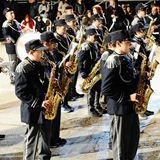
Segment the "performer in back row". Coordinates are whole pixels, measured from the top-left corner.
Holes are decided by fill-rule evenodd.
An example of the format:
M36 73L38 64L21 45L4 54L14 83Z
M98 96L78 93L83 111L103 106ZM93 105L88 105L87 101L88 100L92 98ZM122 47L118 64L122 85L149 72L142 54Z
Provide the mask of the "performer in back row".
M65 68L65 70L65 74L66 76L67 72L67 68L69 67L72 67L73 63L68 61L70 60L67 58L62 65L61 62L62 62L63 58L67 55L70 43L69 38L66 34L67 25L65 21L65 19L58 19L60 20L56 20L55 22L56 32L55 30L54 35L58 42L57 45L57 49L54 53L54 61L57 65L58 67L61 64L61 68L64 68L64 69L62 69L62 71L63 72ZM66 97L65 95L64 101L62 105L62 109L67 112L72 112L75 110L68 104L69 96L69 92L67 92ZM61 76L63 76L65 75L62 75L62 73L61 74ZM63 77L59 78L62 79L62 78ZM67 84L62 84L65 85Z
M3 11L3 15L6 17L6 21L3 23L2 28L3 37L4 37L6 41L5 44L6 52L8 55L8 59L13 62L11 68L10 67L12 74L10 74L10 83L13 84L15 83L15 80L14 73L17 66L20 61L18 57L17 56L15 48L15 45L17 40L21 34L21 29L19 25L15 20L15 17L13 9L9 8L5 8Z
M94 77L89 77L89 74L92 70L95 65L99 59L99 52L98 48L95 43L96 39L97 41L97 36L101 35L97 32L97 30L93 28L90 29L90 28L86 30L86 42L84 42L81 46L81 50L79 54L78 62L79 68L80 73L85 83L85 84L89 84L93 78ZM92 87L87 95L87 100L88 110L89 115L97 117L102 117L103 111L103 110L100 105L99 100L100 94L101 80L99 80L99 81L95 83L93 87ZM98 71L99 69L99 65L97 69ZM95 71L96 73L94 74L97 74L97 71Z

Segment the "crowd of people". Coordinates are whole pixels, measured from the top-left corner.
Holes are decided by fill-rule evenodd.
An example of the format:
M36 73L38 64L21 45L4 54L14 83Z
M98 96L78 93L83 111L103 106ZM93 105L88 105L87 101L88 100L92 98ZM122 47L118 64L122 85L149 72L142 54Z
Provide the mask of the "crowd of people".
M14 62L11 68L12 74L10 75L11 83L15 85L15 94L21 101L21 121L26 124L26 129L24 139L24 149L23 156L25 160L34 159L36 155L36 151L38 148L38 155L40 159L49 160L51 157L50 147L58 147L65 144L67 140L60 137L61 110L69 113L74 112L74 108L67 103L73 101L84 96L76 91L76 85L79 73L83 80L81 87L82 91L87 94L87 103L89 116L100 117L107 113L110 115L110 142L112 146L114 160L134 159L138 146L140 132L139 129L139 119L147 119L147 116L153 115L155 112L142 108L145 97L145 92L141 93L141 88L136 88L143 85L144 91L150 84L150 79L149 74L152 69L149 60L151 49L146 47L151 43L159 45L160 41L159 34L155 35L157 39L153 39L149 36L159 31L160 15L158 6L152 4L151 12L147 14L147 10L149 6L143 3L138 3L135 7L135 15L128 4L119 5L117 0L109 0L109 5L104 11L100 5L94 5L91 10L87 10L82 0L77 0L74 6L69 4L67 0L63 0L59 3L56 17L53 23L53 28L49 31L45 31L45 23L41 28L37 25L42 22L42 18L49 18L49 4L46 0L42 0L42 4L39 5L35 0L29 0L30 5L30 9L21 25L15 20L14 9L7 6L2 13L7 18L2 27L2 32L5 39L5 45L9 60ZM16 43L19 37L26 32L32 32L35 24L35 31L40 32L40 39L33 39L25 43L25 47L27 54L27 58L20 60L16 52ZM54 119L46 118L52 116L53 111L55 115Z

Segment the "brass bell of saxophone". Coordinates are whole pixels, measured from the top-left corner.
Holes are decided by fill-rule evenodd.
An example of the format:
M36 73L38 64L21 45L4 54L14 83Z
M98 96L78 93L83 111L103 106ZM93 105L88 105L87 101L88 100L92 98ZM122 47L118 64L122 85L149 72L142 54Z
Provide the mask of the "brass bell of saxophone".
M90 78L90 82L88 83L84 81L83 81L81 85L80 83L80 88L83 93L88 93L89 91L95 84L97 82L101 79L101 74L100 73L96 74L99 69L100 64L100 60L98 60L94 67L92 69L88 76Z

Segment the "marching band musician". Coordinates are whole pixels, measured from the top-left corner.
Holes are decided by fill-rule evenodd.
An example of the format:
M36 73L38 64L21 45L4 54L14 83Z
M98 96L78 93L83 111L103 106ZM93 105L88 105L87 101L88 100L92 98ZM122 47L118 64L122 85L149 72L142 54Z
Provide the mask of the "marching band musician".
M58 40L57 47L58 51L54 52L54 57L55 61L54 61L58 66L60 65L63 58L67 55L70 43L69 44L69 39L67 35L66 34L66 30L68 26L65 21L65 19L59 19L55 21L56 32L55 30L54 35L57 40ZM69 112L73 112L74 110L68 103L69 98L69 94L68 92L66 96L65 96L63 104L61 106L63 110ZM65 64L66 69L68 67L72 67L73 64L67 60L65 63Z
M147 8L148 6L146 4L140 3L138 4L137 4L135 8L136 14L136 16L131 23L132 26L138 23L139 22L143 23L143 24L146 28L146 32L147 30L146 21L144 17L145 17L147 12Z
M25 48L28 55L27 56L21 63L17 66L15 74L15 93L17 97L21 100L21 121L26 124L26 129L24 137L23 159L26 160L34 160L36 157L36 153L38 153L38 157L39 159L48 160L51 158L50 143L51 121L44 118L43 109L49 108L51 107L51 103L49 100L45 100L45 93L47 93L48 84L48 80L44 70L44 66L40 63L41 59L42 59L43 53L42 51L46 49L41 43L39 39L33 39L26 43L25 44ZM37 150L38 148L38 152L36 152Z
M86 29L86 42L85 42L81 45L81 49L79 55L78 61L79 69L81 76L84 80L85 83L88 83L92 80L88 76L92 69L95 65L99 59L98 55L98 51L95 43L97 39L97 36L101 35L97 32L97 30L93 28L88 28L90 29ZM100 105L99 101L100 93L101 80L99 80L91 89L87 95L87 102L89 111L89 115L97 117L102 117L103 111L103 110Z
M114 47L114 52L110 55L105 57L101 62L101 70L100 70L102 77L102 84L101 88L102 94L108 98L107 103L107 111L110 116L110 123L111 131L110 133L112 138L113 160L127 159L133 160L136 154L138 146L140 132L139 127L139 121L138 116L135 112L133 108L133 102L142 103L142 96L136 93L135 92L137 84L137 79L134 75L134 69L132 65L126 56L130 51L131 44L130 40L129 35L126 30L118 30L111 33L111 40L112 44L115 48Z
M77 21L74 15L75 14L69 14L65 16L65 20L68 26L66 32L69 36L68 36L70 43L73 41L75 42L76 40L77 29L76 24ZM78 67L77 70L73 76L71 78L72 81L70 82L69 93L70 91L69 100L73 101L84 96L84 94L81 94L77 93L76 89L76 85L78 76Z
M60 138L60 127L61 113L61 109L60 104L59 104L56 116L52 121L51 138L50 143L50 147L60 147L58 146L63 145L67 142L65 141L67 140ZM47 48L44 52L44 59L49 59L49 60L54 62L54 58L53 51L56 46L57 41L58 40L54 37L53 32L49 31L47 31L43 32L40 36L40 38L44 46L48 47ZM47 63L45 67L45 70L47 74L48 80L50 77L50 73L53 66L49 66L51 65ZM58 80L58 74L58 70L55 74L55 76ZM56 71L58 68L57 66L57 68Z
M91 23L91 25L87 28L94 28L98 31L99 35L97 38L98 43L98 47L100 51L101 55L104 51L104 49L102 48L103 40L103 30L98 28L101 26L99 25L103 22L102 21L101 17L97 14L93 14L90 19Z
M15 44L17 40L21 34L22 32L21 33L21 28L17 22L16 20L15 22L15 16L13 10L10 8L6 8L3 10L3 14L6 18L6 21L3 23L2 28L2 32L4 37L6 41L5 45L6 51L6 52L8 55L9 61L13 61L11 68L10 68L12 73L14 73L17 66L20 61L18 57L17 56L15 48ZM15 79L14 74L10 74L10 83L13 84L15 83Z
M145 55L149 61L149 57L150 51L146 49L146 44L144 43L144 39L142 38L144 38L146 33L146 29L144 25L140 22L139 22L130 29L132 30L134 35L133 40L135 46L138 45L139 47L139 51L136 52L139 52ZM135 63L134 68L139 71L140 69L141 64L142 60L142 57L136 54L135 55L135 61L136 59ZM153 115L154 113L153 111L145 110L147 111L143 114L139 115L139 118L142 119L147 119L147 116ZM150 86L150 82L148 79L148 83Z

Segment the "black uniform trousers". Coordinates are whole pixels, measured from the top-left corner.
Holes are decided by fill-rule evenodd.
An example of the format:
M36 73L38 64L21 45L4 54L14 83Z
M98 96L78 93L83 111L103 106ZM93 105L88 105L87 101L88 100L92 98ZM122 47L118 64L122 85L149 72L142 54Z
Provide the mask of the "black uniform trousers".
M99 101L101 90L101 80L100 80L96 83L95 84L90 90L87 95L87 102L89 109L91 112L95 110L96 109L102 108L101 107Z
M120 116L116 115L110 115L110 124L111 130L110 135L112 142L112 149L114 154L112 155L114 156L113 159L116 160L133 160L136 154L139 141L140 130L139 129L139 122L138 115L134 113L130 114L128 114Z
M61 103L59 103L59 104L56 117L52 120L52 124L51 135L51 141L50 141L52 144L57 143L60 135L60 127L61 113Z

